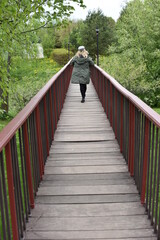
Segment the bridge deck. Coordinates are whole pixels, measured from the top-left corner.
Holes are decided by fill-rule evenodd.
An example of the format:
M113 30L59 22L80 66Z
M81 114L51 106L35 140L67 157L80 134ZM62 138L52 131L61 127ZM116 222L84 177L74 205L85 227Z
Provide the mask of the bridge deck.
M79 85L70 85L61 115L55 137L45 169L45 174L37 195L35 208L32 212L32 215L28 224L25 239L70 239L74 240L79 239L127 239L156 239L149 221L146 216L144 208L140 203L140 199L133 180L129 175L125 161L122 156L112 130L91 83L88 87L86 101L83 105L80 101Z

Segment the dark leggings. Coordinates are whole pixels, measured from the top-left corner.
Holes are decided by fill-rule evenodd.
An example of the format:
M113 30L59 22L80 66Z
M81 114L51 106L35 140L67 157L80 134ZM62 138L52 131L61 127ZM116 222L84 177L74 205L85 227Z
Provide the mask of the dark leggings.
M83 99L84 97L85 99L85 94L87 89L87 85L85 84L80 84L80 91Z

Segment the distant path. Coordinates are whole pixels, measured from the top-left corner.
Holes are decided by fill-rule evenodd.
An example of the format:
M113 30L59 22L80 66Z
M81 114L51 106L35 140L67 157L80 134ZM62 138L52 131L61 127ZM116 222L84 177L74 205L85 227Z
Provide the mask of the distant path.
M150 221L147 218L144 207L140 204L140 199L135 185L133 180L129 175L125 161L120 152L119 147L112 130L97 96L91 83L88 87L86 101L83 105L80 101L79 85L70 85L57 129L55 137L45 169L45 175L38 192L35 209L32 211L32 215L27 226L27 230L25 239L62 239L70 239L79 240L90 239L94 240L99 239L152 240L156 240Z

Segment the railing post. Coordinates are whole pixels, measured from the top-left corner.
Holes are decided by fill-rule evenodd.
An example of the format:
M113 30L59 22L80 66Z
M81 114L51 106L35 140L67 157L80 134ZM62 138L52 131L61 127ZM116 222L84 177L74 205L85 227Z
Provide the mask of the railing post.
M46 98L46 94L44 97L44 114L45 124L45 128L46 142L47 156L49 155L49 143L48 128L48 123L47 119L48 121L47 113L47 109Z
M40 177L42 181L42 177L44 173L44 164L43 155L42 140L41 130L40 121L40 115L39 106L37 106L35 110L36 124L37 135L38 149L39 162L40 170Z
M112 84L110 84L110 122L112 128L113 126L113 93Z
M108 88L109 90L108 85L108 79L106 79L106 94L107 102L106 100L107 110L107 118L109 118L109 112L108 101L109 103L108 96Z
M52 136L52 141L54 137L54 133L53 120L53 109L52 98L52 94L51 89L50 87L49 94L50 106L51 118L51 122Z
M19 238L18 228L17 217L16 209L15 194L14 187L13 170L12 164L11 149L10 143L9 141L5 148L6 162L7 172L8 186L9 198L10 206L11 220L12 226L13 240L18 240Z
M57 127L57 115L56 102L56 95L55 82L53 88L54 104L54 108L55 122L55 130Z
M132 177L134 174L134 162L135 148L135 108L133 104L132 105L132 109L131 107L132 115L132 126L131 130L132 140L132 149L131 156L130 169L130 173Z
M130 101L129 104L129 148L128 165L128 169L130 173L131 176L135 175L134 174L134 151L135 135L135 113L133 104Z
M114 107L115 111L115 137L117 140L117 90L115 87L115 109Z
M121 94L121 112L120 110L121 118L120 116L121 120L121 122L120 125L121 123L120 130L120 150L122 154L123 148L123 97Z
M23 126L24 128L24 140L25 156L26 161L27 173L28 180L29 192L30 204L31 208L34 208L34 198L33 187L32 174L31 163L30 156L29 141L28 137L27 122L25 122Z
M144 204L145 202L145 193L146 185L147 169L147 164L149 151L148 146L149 148L149 121L146 117L145 120L145 128L144 143L144 152L143 167L142 183L141 199L141 203Z
M103 96L104 108L105 114L106 112L106 94L105 83L105 79L103 75Z

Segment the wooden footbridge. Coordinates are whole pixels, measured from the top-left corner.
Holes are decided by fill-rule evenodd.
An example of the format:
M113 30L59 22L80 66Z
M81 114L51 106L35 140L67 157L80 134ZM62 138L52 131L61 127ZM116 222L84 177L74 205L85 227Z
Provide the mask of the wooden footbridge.
M78 85L70 84L71 67L68 63L64 68L51 79L47 84L30 102L3 130L0 134L0 228L0 239L11 239L16 240L20 239L79 240L113 239L152 240L160 239L160 193L159 189L160 175L160 116L139 99L125 89L114 79L97 66L91 67L91 76L92 80L87 90L86 102L82 104Z

